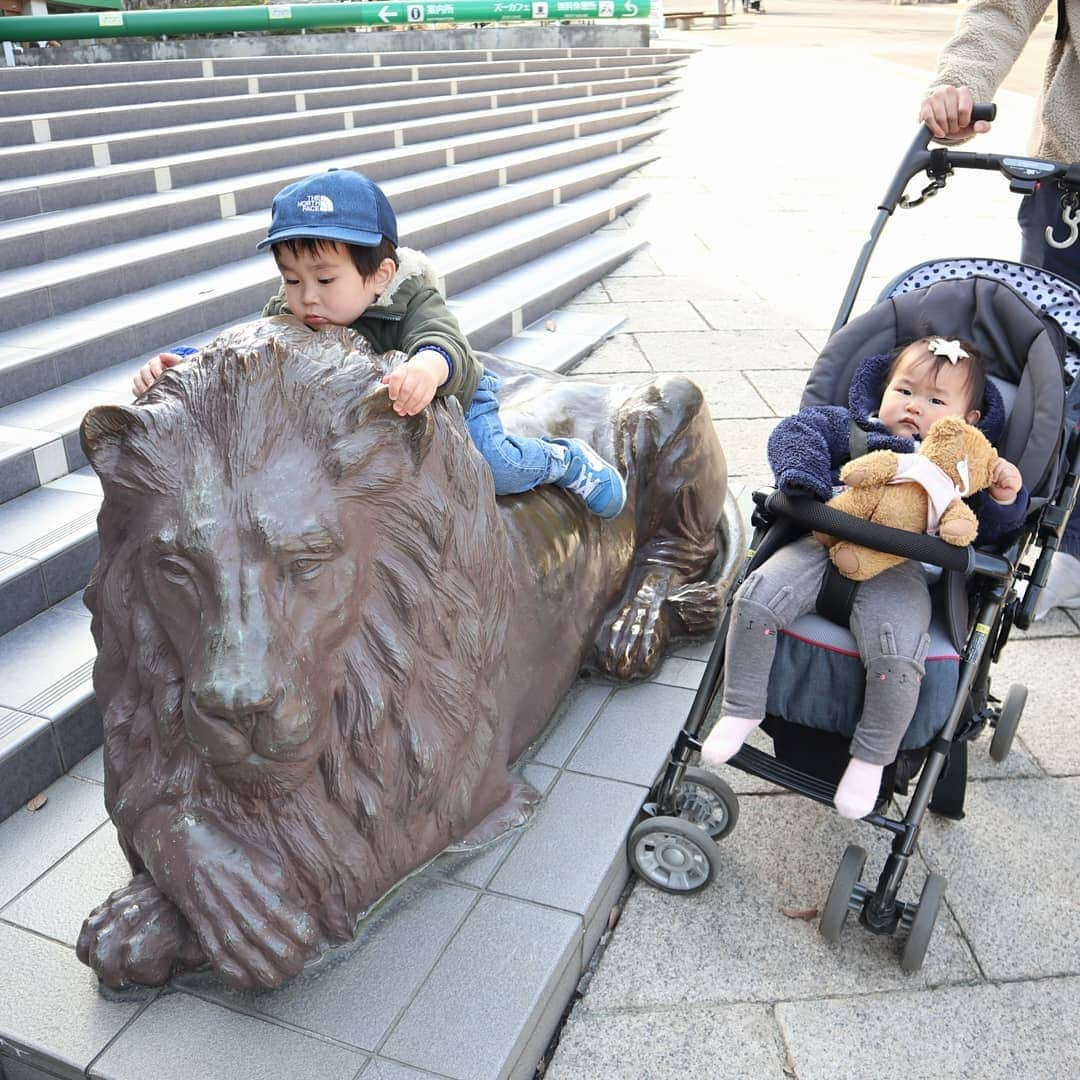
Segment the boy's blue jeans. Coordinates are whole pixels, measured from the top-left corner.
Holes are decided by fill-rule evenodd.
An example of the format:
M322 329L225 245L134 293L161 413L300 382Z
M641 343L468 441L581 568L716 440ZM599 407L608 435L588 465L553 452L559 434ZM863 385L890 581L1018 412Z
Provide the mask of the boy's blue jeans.
M501 380L486 369L464 419L473 442L492 470L496 495L524 492L561 478L566 468L565 460L553 451L552 443L542 438L510 436L504 432L499 413L499 405L496 395Z

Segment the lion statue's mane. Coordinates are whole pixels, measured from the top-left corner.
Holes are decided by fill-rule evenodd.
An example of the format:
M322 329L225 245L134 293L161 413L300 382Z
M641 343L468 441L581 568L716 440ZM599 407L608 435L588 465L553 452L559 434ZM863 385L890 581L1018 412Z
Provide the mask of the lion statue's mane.
M488 469L468 438L453 399L410 419L394 415L380 380L392 358L378 358L352 333L322 333L307 351L279 347L272 319L254 348L248 326L239 346L226 333L196 362L165 373L136 409L96 410L83 434L104 484L100 560L86 594L98 653L93 680L104 714L106 804L135 873L144 867L131 842L130 823L160 803L209 808L245 841L279 860L328 941L349 939L357 918L378 894L469 827L474 785L488 764L498 722L489 682L507 620L508 560ZM321 781L291 791L234 791L191 746L182 716L183 671L149 601L139 562L146 537L138 519L140 503L156 496L178 496L192 469L216 467L229 479L251 472L287 440L303 440L325 464L323 476L306 479L327 484L379 534L372 577L381 599L354 612L354 626L344 646L343 675L334 690L330 737L317 762ZM346 833L325 826L343 815L355 826Z

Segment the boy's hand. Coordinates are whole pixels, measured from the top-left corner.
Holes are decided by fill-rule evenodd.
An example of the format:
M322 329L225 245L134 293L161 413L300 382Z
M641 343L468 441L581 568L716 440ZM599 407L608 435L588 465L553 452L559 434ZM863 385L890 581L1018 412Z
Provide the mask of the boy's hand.
M438 388L449 376L449 368L445 359L440 353L428 350L420 350L409 360L385 376L382 381L389 389L389 394L395 412L403 416L417 415L431 402Z
M152 386L167 368L180 364L185 358L173 353L161 353L158 357L150 359L140 370L133 381L132 388L134 396L138 398Z
M1023 482L1022 477L1017 467L1005 459L999 457L991 472L990 495L998 503L1004 505L1011 505L1015 500Z

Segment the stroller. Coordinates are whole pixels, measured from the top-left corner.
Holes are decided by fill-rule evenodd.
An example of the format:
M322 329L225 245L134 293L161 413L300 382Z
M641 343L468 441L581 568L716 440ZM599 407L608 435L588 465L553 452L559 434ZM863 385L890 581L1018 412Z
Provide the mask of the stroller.
M929 873L917 902L900 900L898 894L927 809L955 819L963 818L968 743L990 727L990 757L999 763L1007 757L1026 701L1026 687L1013 684L1001 700L990 692L990 665L999 658L1013 626L1029 627L1080 484L1080 289L1047 271L1001 260L953 259L921 263L890 282L872 309L848 322L876 241L896 206L916 206L943 187L956 168L999 170L1017 193L1030 193L1037 183L1058 183L1066 206L1080 205L1080 166L942 149L928 150L930 131L923 125L898 169L852 274L828 343L809 375L801 406L845 403L853 372L861 359L930 333L969 339L979 349L1006 404L1008 423L997 449L1020 469L1031 498L1021 535L1004 552L954 547L934 537L895 530L856 519L808 498L793 498L774 490L754 491L753 538L740 572L728 592L726 613L687 720L627 842L629 863L643 880L672 893L693 893L712 883L719 865L718 842L736 826L737 796L723 780L690 764L722 684L726 635L733 595L748 573L784 544L811 529L943 568L935 594L930 646L917 709L894 764L885 770L876 808L863 821L892 834L892 846L876 886L860 881L867 854L859 845L847 846L821 912L819 928L826 940L837 941L850 912L874 934L906 933L900 964L909 972L921 968L944 894L945 878ZM773 740L773 755L745 744L727 764L830 806L862 704L864 671L846 624L852 591L848 583L822 588L817 613L801 617L781 633L770 680L765 731ZM889 802L916 782L903 817L888 817ZM916 199L902 195L909 181L924 169L931 182ZM976 106L975 119L993 119L995 106Z

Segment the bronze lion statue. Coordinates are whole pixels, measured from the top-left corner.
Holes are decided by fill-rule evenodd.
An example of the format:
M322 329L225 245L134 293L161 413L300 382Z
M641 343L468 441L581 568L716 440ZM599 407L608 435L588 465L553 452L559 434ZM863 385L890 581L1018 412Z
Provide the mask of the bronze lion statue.
M584 663L624 679L650 673L669 639L713 627L721 605L707 572L723 543L726 476L723 456L699 389L677 377L634 390L578 382L490 360L504 379L508 429L587 438L628 476L628 505L619 518L603 522L555 487L495 500L489 471L468 438L457 401L440 401L412 419L393 414L381 378L401 355L377 356L350 330L312 331L285 316L231 328L193 361L168 371L134 406L97 406L83 419L82 443L104 486L100 558L86 593L98 653L93 682L105 719L105 802L135 876L84 923L77 952L106 985L161 984L179 969L210 964L229 985L275 987L297 973L322 946L349 941L359 917L397 882L451 844L482 842L525 820L536 795L507 768L539 733Z

